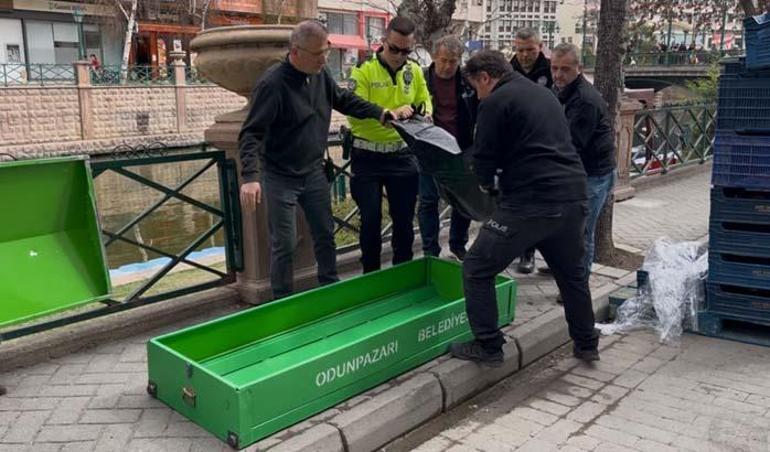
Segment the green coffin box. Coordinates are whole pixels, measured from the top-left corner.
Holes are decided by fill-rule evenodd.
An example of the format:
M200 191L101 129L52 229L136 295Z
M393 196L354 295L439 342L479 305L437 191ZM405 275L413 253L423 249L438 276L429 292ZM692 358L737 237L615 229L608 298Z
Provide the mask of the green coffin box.
M424 258L306 292L153 339L148 343L149 393L235 448L243 447L337 404L447 352L449 342L471 339L462 289L462 267L458 264L433 258ZM495 283L501 327L514 319L516 281L500 276Z
M83 158L63 158L0 163L0 205L2 220L0 231L0 326L13 324L107 298L110 292L110 284L96 211L93 184L88 161Z

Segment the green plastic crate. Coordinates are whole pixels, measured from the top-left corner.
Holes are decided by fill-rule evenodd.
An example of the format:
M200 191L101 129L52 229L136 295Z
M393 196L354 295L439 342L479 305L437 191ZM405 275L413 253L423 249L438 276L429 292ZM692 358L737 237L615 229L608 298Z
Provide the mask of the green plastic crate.
M21 322L110 297L110 284L96 211L92 178L88 161L84 158L64 158L0 163L0 205L3 211L0 235L0 327Z
M447 352L449 343L472 338L467 321L462 286L462 268L459 264L432 258L424 258L303 293L153 339L148 343L149 392L175 410L234 447L244 447L367 390ZM514 319L516 282L504 277L497 277L496 286L500 327Z

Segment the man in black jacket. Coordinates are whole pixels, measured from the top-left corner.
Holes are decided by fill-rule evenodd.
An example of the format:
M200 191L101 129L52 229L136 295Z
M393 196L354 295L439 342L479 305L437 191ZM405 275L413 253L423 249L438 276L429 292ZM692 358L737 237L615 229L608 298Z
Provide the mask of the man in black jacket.
M550 64L550 60L546 58L542 51L542 43L537 33L531 29L525 28L517 31L514 40L515 54L510 62L513 70L523 75L537 84L551 90L553 83ZM520 257L517 271L524 274L533 273L535 266L534 258L535 248L526 249L524 254ZM544 271L547 269L540 269Z
M330 50L327 30L318 21L306 21L297 25L291 36L290 51L285 61L276 64L266 71L257 83L252 95L250 110L239 135L242 169L241 201L247 213L253 211L262 199L263 183L267 206L271 251L270 268L273 297L280 298L293 293L293 255L297 245L295 217L297 204L302 207L312 235L320 285L338 281L329 182L323 168L323 156L326 146L332 108L346 115L383 120L394 116L412 114L409 107L392 113L361 99L350 92L339 87L324 67Z
M494 193L499 191L498 206L491 219L482 227L463 263L464 289L468 319L475 338L471 342L451 344L450 350L455 357L494 366L502 365L504 339L498 325L498 312L494 284L495 277L527 248L537 246L553 272L562 297L570 335L574 342L573 354L579 359L593 361L598 359L598 335L594 327L594 318L587 276L583 263L585 250L584 233L586 214L586 175L578 155L570 141L569 128L561 106L555 96L547 90L533 88L532 83L512 70L500 52L483 50L469 59L463 71L481 100L478 115L474 149L475 170L483 190Z
M468 149L472 144L477 104L476 94L461 74L459 66L464 47L457 37L449 35L439 39L434 45L433 62L425 71L425 78L433 103L433 119L435 124L451 133L456 139L461 149ZM438 256L442 250L439 241L440 220L439 215L439 202L440 198L436 180L432 176L420 173L418 219L424 255ZM465 258L470 220L453 208L451 215L449 237L449 250L460 260Z
M587 175L588 214L585 232L586 252L584 265L589 273L593 261L595 245L595 231L598 218L614 186L616 168L614 138L606 103L599 93L583 76L577 47L571 44L561 44L554 49L551 62L555 88L559 100L564 106L566 116L570 126L572 142L580 157Z
M515 35L514 42L515 55L510 61L513 70L523 75L534 82L549 89L553 86L553 82L550 65L550 60L546 58L542 51L542 43L537 32L531 29L525 28L517 31Z

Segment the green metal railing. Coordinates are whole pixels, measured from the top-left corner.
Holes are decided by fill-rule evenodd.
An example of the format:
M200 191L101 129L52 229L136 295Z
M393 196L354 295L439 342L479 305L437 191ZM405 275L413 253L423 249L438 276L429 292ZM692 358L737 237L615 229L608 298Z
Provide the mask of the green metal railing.
M0 333L1 341L165 300L234 282L235 272L243 269L243 256L239 192L235 162L225 157L224 151L207 148L205 144L191 153L190 148L176 149L155 144L145 147L133 148L123 145L109 153L92 157L91 166L99 201L113 203L122 201L123 192L99 193L99 178L110 172L130 180L133 185L154 191L159 196L139 213L117 229L102 228L102 240L108 256L112 247L119 245L133 247L145 253L168 258L162 266L137 283L129 284L123 296L114 295L124 286L119 286L113 290L113 298L103 302L104 306L38 323ZM138 239L129 232L155 213L170 200L202 210L213 218L210 225L198 230L176 251ZM224 269L219 269L215 264L207 265L188 257L211 239L217 233L223 233L225 246ZM218 202L203 202L186 194L185 189L202 180L201 176L210 171L216 171L219 197ZM183 163L197 164L197 168L184 176L181 183L172 187L154 179L151 167L158 165L179 165ZM206 278L181 279L167 286L163 284L173 270L201 270Z
M211 84L211 82L209 81L202 75L197 67L185 66L185 78L187 84Z
M334 163L334 177L330 186L333 203L333 218L336 224L334 234L337 245L337 253L340 254L359 249L358 235L360 231L360 211L357 206L352 200L349 191L351 174L350 169L351 160L346 160ZM448 226L451 213L451 207L441 199L439 207L439 213L440 227ZM392 222L386 222L381 231L383 241L391 240L392 235ZM328 141L329 147L341 146L341 139L336 135L331 135ZM387 204L387 195L383 194L383 205ZM388 214L383 214L383 219L389 218ZM419 231L415 225L415 232Z
M629 66L672 66L695 65L710 65L717 62L727 54L726 52L694 51L668 51L666 52L630 53L625 55L624 60L624 65Z
M716 105L712 103L702 103L641 110L635 118L630 174L635 177L668 172L672 167L704 162L712 156L715 127Z
M70 65L42 64L18 64L6 63L0 65L0 86L39 85L39 86L54 85L73 85L76 81L74 66Z
M92 85L117 85L121 84L140 85L174 84L174 73L172 67L134 66L130 66L123 68L120 66L104 66L97 70L91 68L91 81Z

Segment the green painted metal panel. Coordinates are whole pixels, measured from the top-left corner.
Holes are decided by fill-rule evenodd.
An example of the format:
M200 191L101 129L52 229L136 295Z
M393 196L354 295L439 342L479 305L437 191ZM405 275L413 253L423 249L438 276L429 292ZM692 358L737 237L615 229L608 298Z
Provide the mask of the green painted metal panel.
M13 162L0 164L0 205L4 211L0 237L0 326L21 322L90 302L102 300L109 296L110 284L97 218L92 178L87 160L83 158L64 158Z
M153 339L148 343L149 389L160 400L220 438L237 447L243 447L315 414L447 352L449 343L472 338L466 317L462 283L462 269L459 264L432 258L424 258L303 293ZM500 325L509 324L514 318L516 282L504 277L497 277L496 288Z

